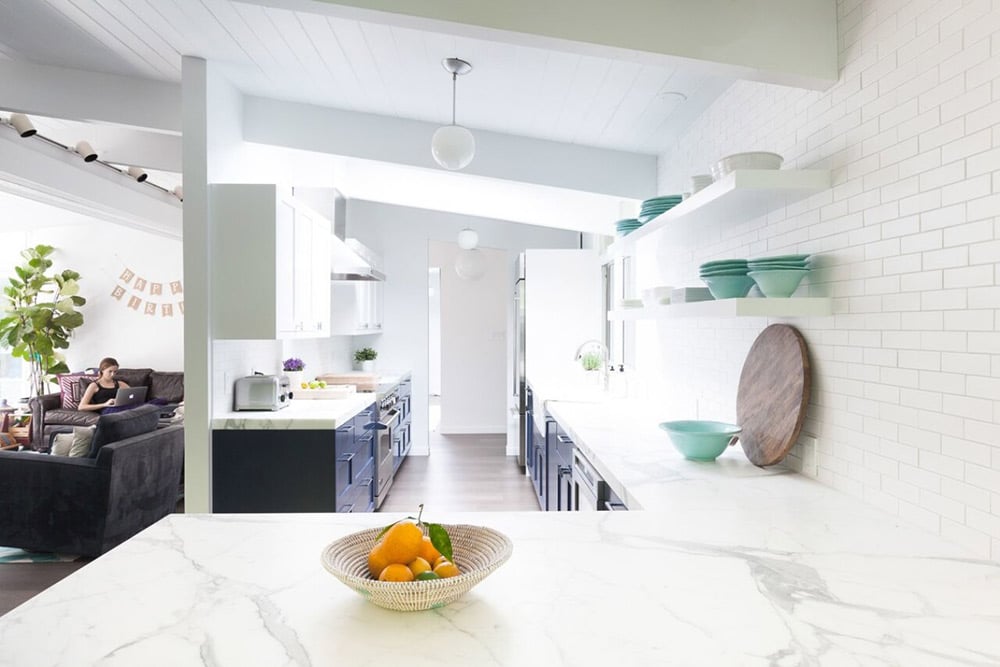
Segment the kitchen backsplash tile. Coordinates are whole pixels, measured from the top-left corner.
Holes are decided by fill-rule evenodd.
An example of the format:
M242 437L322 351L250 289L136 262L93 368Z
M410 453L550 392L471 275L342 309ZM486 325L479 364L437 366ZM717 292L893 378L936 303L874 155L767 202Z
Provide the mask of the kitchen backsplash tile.
M815 384L804 431L818 438L819 449L810 465L799 445L790 452L789 465L993 559L1000 560L1000 407L1000 351L997 315L1000 296L996 265L1000 258L1000 7L996 2L928 2L912 0L838 0L841 80L825 92L810 91L746 81L735 84L659 159L659 192L681 192L689 178L725 154L766 149L783 154L786 168L830 168L834 187L756 220L731 219L703 227L696 239L656 235L636 243L638 286L697 284L697 264L710 259L808 251L822 255L823 267L807 277L798 294L834 297L834 316L793 320L810 345ZM672 319L637 323L637 360L664 397L694 401L700 418L733 419L741 362L754 338L770 321L759 317L736 321Z

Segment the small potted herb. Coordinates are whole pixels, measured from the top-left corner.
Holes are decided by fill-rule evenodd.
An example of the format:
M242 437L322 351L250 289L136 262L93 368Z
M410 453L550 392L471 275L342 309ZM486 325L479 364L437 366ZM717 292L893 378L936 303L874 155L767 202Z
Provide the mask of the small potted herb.
M594 352L589 352L581 355L581 365L585 371L592 371L599 370L601 366L601 355Z
M372 347L365 347L355 351L354 355L354 359L357 369L366 372L374 372L375 366L375 360L377 357L377 353Z

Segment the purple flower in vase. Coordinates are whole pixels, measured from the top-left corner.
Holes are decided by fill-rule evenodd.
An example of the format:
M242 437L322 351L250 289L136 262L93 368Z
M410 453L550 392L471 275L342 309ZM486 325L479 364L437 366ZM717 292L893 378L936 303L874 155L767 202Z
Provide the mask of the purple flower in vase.
M301 359L295 358L290 358L283 361L283 370L287 372L290 371L302 371L304 368L304 363Z

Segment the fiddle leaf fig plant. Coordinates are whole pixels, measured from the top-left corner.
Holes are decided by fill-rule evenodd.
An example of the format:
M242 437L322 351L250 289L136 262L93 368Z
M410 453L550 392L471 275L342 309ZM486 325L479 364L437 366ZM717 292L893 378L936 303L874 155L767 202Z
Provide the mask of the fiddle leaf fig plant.
M50 257L56 248L46 245L39 245L20 251L25 263L15 267L15 274L4 288L5 310L0 323L0 346L8 347L14 357L23 359L30 364L31 390L36 397L46 393L46 385L55 380L55 374L70 371L60 350L67 349L72 332L83 324L84 316L76 309L86 304L86 299L78 295L80 275L75 271L67 269L60 272L47 273L54 265Z

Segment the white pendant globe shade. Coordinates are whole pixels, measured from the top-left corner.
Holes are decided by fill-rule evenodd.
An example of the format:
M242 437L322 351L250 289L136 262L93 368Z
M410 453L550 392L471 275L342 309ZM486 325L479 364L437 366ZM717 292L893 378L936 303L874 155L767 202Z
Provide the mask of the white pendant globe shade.
M476 247L478 243L478 234L473 229L465 228L458 233L457 242L460 248L464 250L470 250Z
M475 152L475 141L471 132L462 126L454 125L443 126L436 130L432 138L431 147L432 156L439 165L450 170L458 170L467 166L473 159Z
M457 275L462 279L472 281L477 280L485 274L486 269L485 260L481 252L475 248L468 250L460 250L455 259L455 270Z

